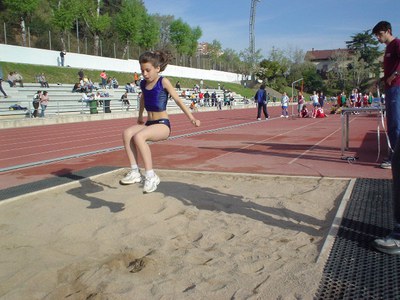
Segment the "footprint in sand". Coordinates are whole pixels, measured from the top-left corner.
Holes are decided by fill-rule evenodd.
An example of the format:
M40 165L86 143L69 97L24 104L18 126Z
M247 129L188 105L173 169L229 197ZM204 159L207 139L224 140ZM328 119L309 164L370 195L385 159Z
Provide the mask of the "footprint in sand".
M136 259L130 262L127 268L128 269L130 273L136 273L141 271L146 265L145 260L142 258L138 258L140 259Z

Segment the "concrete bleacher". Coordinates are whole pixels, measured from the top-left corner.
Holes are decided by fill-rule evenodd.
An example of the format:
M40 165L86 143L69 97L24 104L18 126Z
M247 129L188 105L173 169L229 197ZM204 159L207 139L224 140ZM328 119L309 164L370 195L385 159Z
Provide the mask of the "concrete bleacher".
M125 90L124 86L114 89L98 89L100 91L109 93L109 97L101 98L99 100L110 100L109 110L104 105L98 106L96 115L91 113L90 104L81 101L82 95L81 93L72 92L73 84L50 84L48 88L41 87L39 83L25 83L23 87L14 87L4 86L9 98L0 98L0 128L6 128L18 126L16 121L23 120L23 124L33 124L27 121L30 120L35 121L34 124L45 124L73 122L75 116L76 121L85 120L92 120L108 118L120 118L133 116L137 116L138 110L138 92L140 88L137 89L135 93L129 93L128 98L130 102L129 111L120 99ZM50 101L45 112L45 118L32 118L33 108L32 101L34 94L39 90L44 90L48 91ZM235 94L233 106L237 108L253 104L251 103L244 103L242 95ZM181 111L173 100L167 103L169 113ZM214 91L223 98L223 90L206 89L210 94ZM10 110L11 105L17 105L27 109L21 110ZM199 110L215 110L215 107L198 107ZM183 99L185 105L190 106L191 100L189 99ZM193 90L183 88L180 90L189 90ZM39 108L39 114L41 109Z

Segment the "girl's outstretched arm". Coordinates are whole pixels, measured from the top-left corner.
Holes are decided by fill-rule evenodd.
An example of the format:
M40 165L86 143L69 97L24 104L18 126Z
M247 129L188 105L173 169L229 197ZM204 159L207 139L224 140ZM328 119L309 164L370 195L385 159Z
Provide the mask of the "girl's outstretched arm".
M177 104L185 114L194 126L199 127L201 123L200 120L198 120L193 116L188 107L184 104L168 79L164 77L162 82L163 86L168 92Z

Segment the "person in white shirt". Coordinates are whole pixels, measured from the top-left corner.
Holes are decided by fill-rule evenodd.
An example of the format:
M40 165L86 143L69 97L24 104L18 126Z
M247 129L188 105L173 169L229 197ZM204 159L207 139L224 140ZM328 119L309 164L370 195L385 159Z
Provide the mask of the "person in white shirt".
M282 112L281 117L285 117L288 118L288 108L289 98L286 93L285 91L282 96L281 101Z

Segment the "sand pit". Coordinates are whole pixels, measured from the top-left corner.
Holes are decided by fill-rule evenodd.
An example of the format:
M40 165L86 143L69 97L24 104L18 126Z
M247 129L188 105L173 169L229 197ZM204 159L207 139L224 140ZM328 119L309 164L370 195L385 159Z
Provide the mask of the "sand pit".
M143 195L141 185L122 186L118 183L125 170L119 170L89 179L0 203L0 253L1 257L0 278L0 298L9 299L302 299L311 299L315 293L322 273L323 261L317 261L335 215L350 180L342 179L285 177L242 174L204 173L177 171L157 171L161 179L158 191Z

